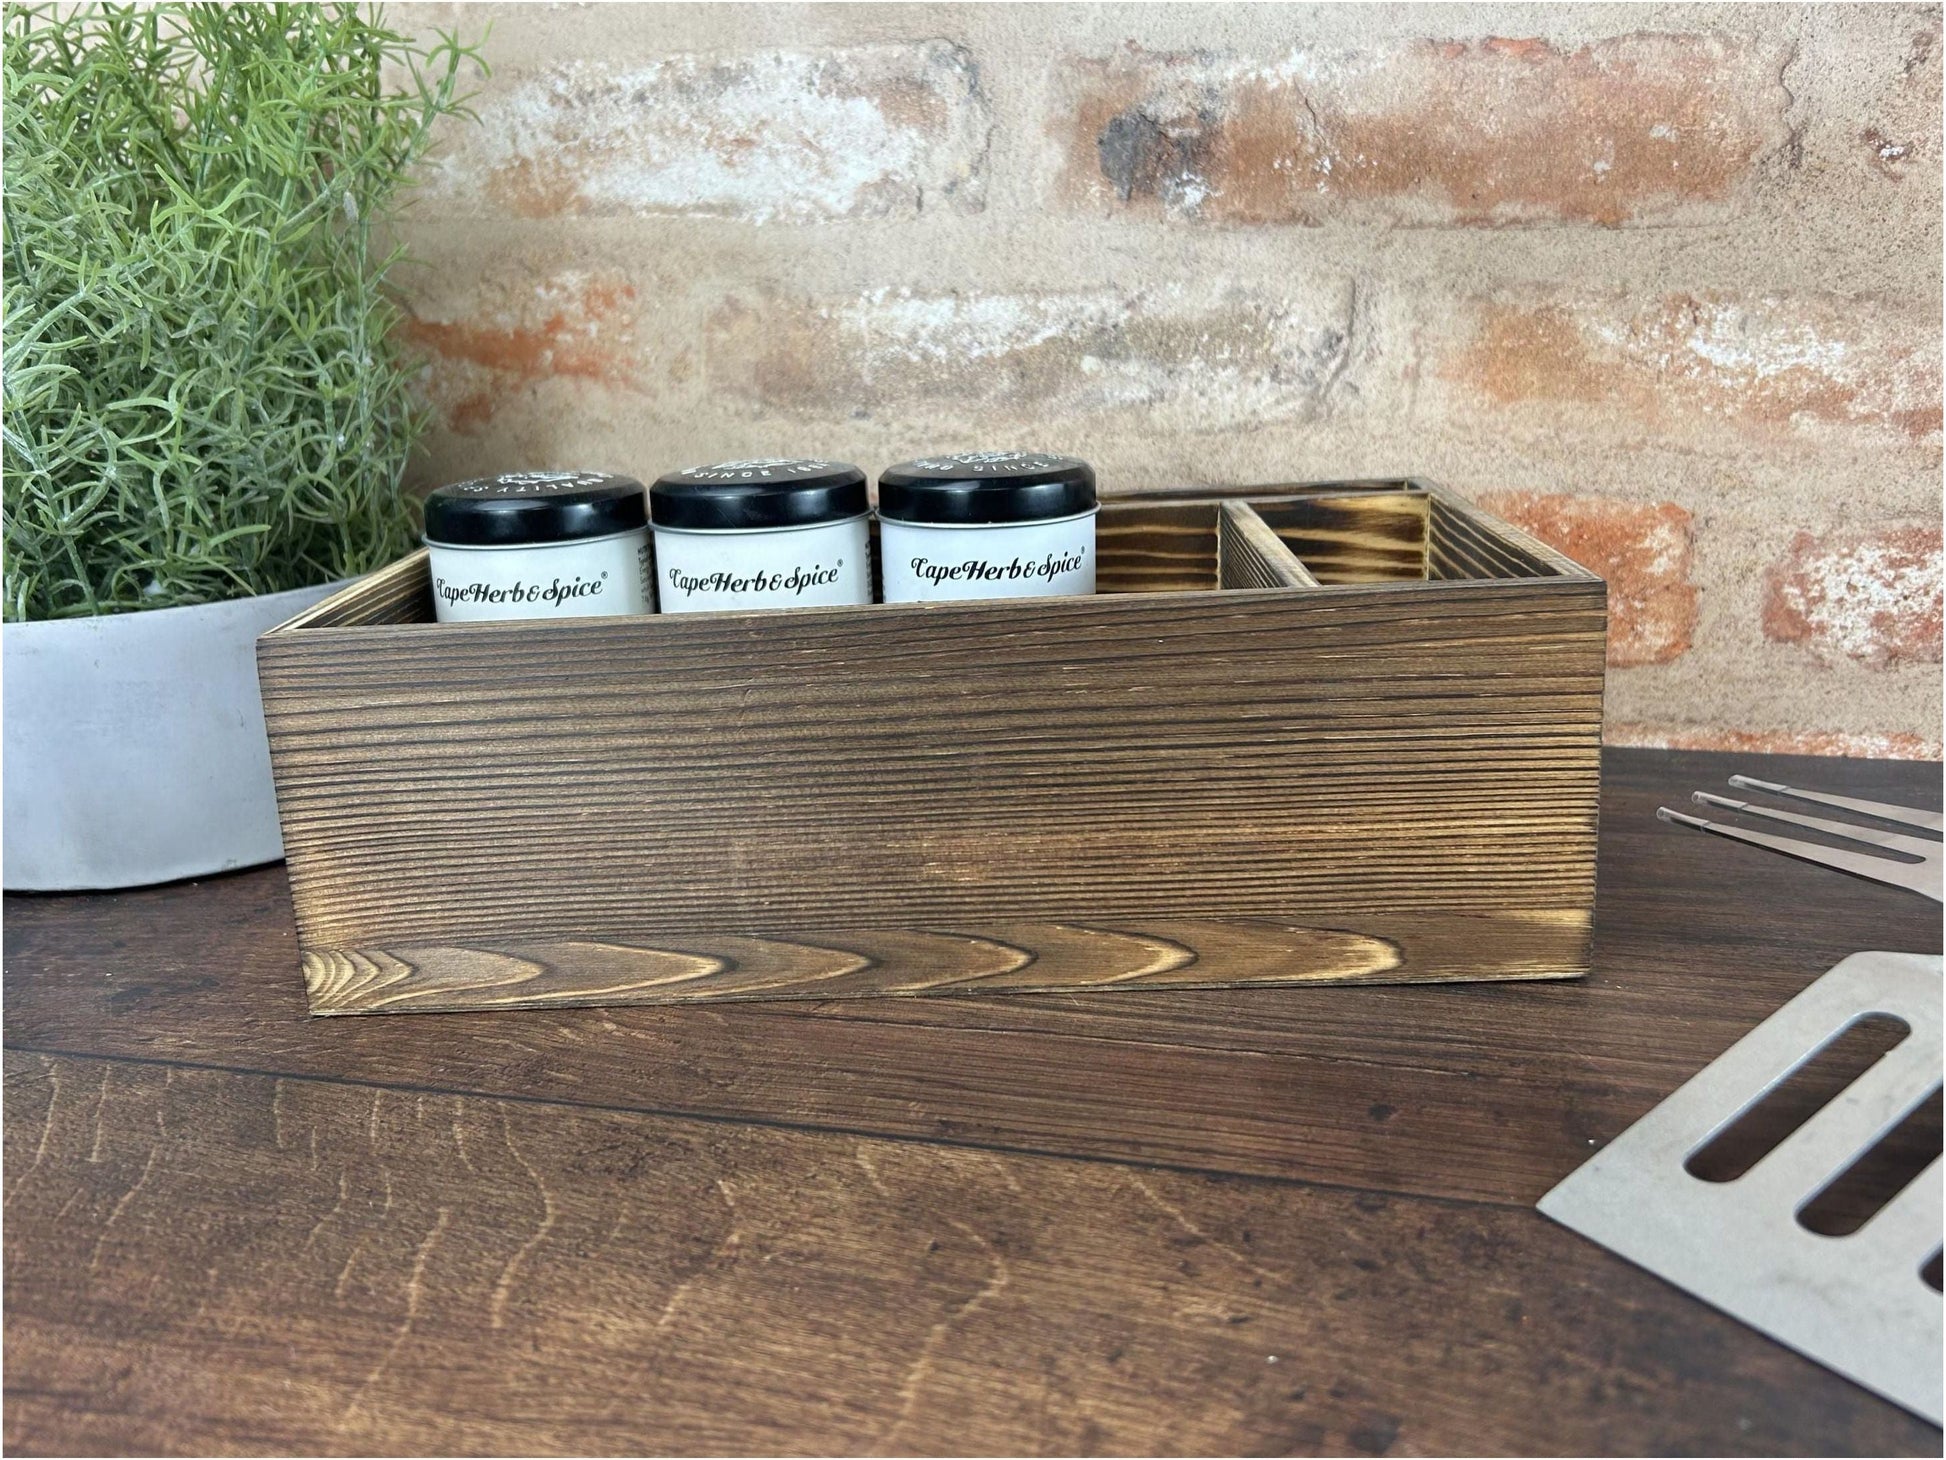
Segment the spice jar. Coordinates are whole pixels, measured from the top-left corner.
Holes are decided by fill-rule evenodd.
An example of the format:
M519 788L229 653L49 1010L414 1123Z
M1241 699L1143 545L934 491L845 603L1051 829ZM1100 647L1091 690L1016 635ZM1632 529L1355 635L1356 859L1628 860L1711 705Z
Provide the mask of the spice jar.
M539 471L480 478L437 488L426 497L424 523L437 621L452 622L644 614L652 611L645 493L641 482L628 477L581 471Z
M1090 465L1074 457L1030 452L973 452L922 458L887 469L879 477L880 544L885 602L1087 595L1095 591L1096 478Z
M655 541L659 603L662 613L870 604L871 598L869 503L865 474L854 465L820 460L761 459L695 467L661 476L649 490L649 505Z

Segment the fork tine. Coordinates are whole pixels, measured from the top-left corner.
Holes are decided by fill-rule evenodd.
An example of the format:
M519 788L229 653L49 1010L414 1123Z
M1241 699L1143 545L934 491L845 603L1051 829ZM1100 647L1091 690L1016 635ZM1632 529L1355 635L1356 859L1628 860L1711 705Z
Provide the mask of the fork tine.
M1698 790L1691 797L1698 803L1805 827L1838 837L1926 858L1940 855L1941 843L1760 805Z
M1662 821L1686 826L1891 885L1917 890L1903 874L1918 869L1871 855L1817 845L1794 838L1754 831L1681 813L1666 807L1658 807L1657 816Z
M1864 799L1803 790L1743 775L1731 775L1729 784L1739 788L1831 806L1884 820L1937 832L1942 832L1942 817L1940 813Z

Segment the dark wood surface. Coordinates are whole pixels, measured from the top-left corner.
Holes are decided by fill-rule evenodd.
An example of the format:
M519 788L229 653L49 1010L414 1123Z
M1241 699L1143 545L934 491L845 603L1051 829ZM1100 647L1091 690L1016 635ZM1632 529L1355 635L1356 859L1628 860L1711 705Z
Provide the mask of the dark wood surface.
M1837 959L1864 948L1939 949L1939 909L1907 894L1655 823L1653 807L1738 771L1938 806L1938 767L1614 751L1607 756L1594 974L1580 983L986 996L306 1020L286 884L277 868L139 893L6 899L5 1442L13 1453L419 1452L1939 1453L1941 1434L1548 1222L1530 1208L1542 1192Z

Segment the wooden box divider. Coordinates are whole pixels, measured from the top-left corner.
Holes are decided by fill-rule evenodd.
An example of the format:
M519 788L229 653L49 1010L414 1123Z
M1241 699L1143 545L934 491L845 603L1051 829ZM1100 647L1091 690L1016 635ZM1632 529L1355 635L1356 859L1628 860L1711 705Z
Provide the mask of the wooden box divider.
M1221 502L1218 532L1219 578L1222 588L1276 588L1299 589L1320 587L1320 582L1249 504L1237 500Z
M1261 486L1103 504L1095 597L463 625L434 625L423 552L380 570L262 636L259 668L310 1008L324 1014L771 998L1570 977L1586 972L1593 906L1605 609L1600 578L1436 485L1404 479Z

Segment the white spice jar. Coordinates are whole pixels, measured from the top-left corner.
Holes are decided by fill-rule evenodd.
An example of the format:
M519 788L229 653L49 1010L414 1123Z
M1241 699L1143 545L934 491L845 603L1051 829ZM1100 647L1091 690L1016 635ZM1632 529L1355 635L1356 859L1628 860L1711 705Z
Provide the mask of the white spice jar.
M649 490L649 506L655 541L657 587L661 613L676 613L869 604L872 600L868 493L865 473L850 464L810 459L758 459L691 468L661 476Z
M1075 457L1031 452L972 452L917 459L888 469L879 476L880 547L885 602L901 602L1089 595L1095 591L1097 483L1091 466Z
M645 614L652 611L646 505L643 484L629 477L578 471L537 471L475 479L434 489L425 502L426 533L436 618L441 623Z

